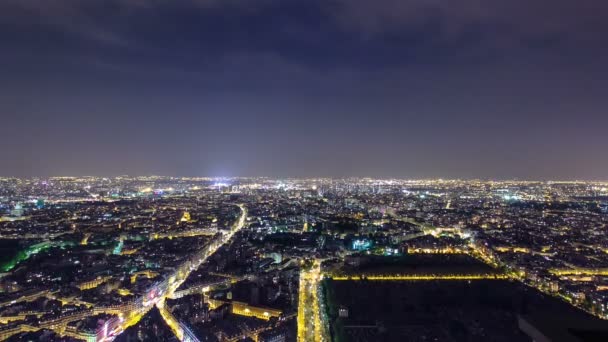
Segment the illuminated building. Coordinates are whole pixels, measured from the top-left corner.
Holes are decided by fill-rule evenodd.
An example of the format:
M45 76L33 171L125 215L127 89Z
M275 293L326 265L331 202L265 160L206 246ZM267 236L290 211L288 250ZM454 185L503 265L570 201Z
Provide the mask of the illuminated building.
M244 302L232 301L232 313L234 314L251 317L254 317L265 320L268 320L272 317L279 317L283 314L281 310L260 307L252 306Z
M79 284L76 286L81 290L87 290L95 288L113 278L111 277L113 276L107 276L103 277L98 277L92 280L87 281Z
M370 249L372 246L372 242L366 239L356 239L352 241L352 249L356 251L364 251Z
M184 212L180 220L180 222L189 222L191 221L191 217L190 213L186 211L187 212Z
M11 216L15 217L19 217L23 216L24 210L21 203L17 203L11 211Z

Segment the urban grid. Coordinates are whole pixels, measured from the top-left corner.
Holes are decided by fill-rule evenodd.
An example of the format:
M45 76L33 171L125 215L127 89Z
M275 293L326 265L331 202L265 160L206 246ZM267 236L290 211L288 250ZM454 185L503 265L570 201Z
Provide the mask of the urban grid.
M436 180L213 178L126 177L64 177L0 180L0 232L2 255L0 286L0 339L10 341L40 340L95 341L174 340L185 341L322 341L407 340L425 341L444 340L529 341L541 333L580 336L605 333L608 322L608 252L608 183ZM563 321L562 330L554 325Z

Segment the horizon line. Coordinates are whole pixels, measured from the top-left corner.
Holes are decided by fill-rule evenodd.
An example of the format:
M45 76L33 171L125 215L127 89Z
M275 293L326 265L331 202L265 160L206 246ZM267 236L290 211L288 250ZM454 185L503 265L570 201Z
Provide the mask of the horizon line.
M332 177L322 176L309 176L305 177L287 176L180 176L158 175L151 174L149 175L131 175L124 174L120 175L105 176L91 175L78 175L32 176L28 177L14 176L0 176L0 180L12 179L27 180L47 179L90 178L104 178L108 179L125 178L161 178L184 179L258 179L281 180L365 180L388 181L417 181L454 182L458 181L471 182L477 181L486 182L507 182L552 183L608 183L608 180L590 179L535 179L513 178L483 178L479 177L473 178L447 178L443 177L429 178L419 178L415 177L411 178L385 177L355 176Z

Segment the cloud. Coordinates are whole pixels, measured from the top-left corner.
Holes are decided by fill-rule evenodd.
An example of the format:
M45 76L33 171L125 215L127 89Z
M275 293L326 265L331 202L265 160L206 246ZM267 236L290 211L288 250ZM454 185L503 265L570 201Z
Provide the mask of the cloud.
M493 29L497 34L506 35L521 39L544 37L548 35L562 34L571 35L577 39L599 39L608 32L608 23L605 19L608 15L608 2L601 0L583 0L579 1L565 0L401 0L334 0L331 6L326 6L342 25L349 29L359 30L367 34L379 34L389 31L414 28L432 24L438 25L444 37L454 37L464 34L474 28Z
M232 55L275 54L294 62L316 67L348 67L391 66L434 61L480 61L508 53L542 53L544 57L581 47L588 56L603 47L608 31L608 2L600 0L317 0L9 0L0 1L0 22L19 29L32 27L42 33L47 27L58 37L64 32L85 42L87 53L98 53L101 60L111 52L93 49L90 45L136 48L150 60L198 61L202 64L213 58L228 58ZM34 45L34 40L23 43ZM48 36L41 33L37 37Z
M179 9L182 13L192 11L203 11L217 9L250 11L261 7L265 4L274 2L274 0L261 0L255 1L241 0L106 0L3 0L0 4L0 24L7 24L16 28L39 27L45 27L77 35L101 43L120 45L127 45L129 41L123 31L130 25L137 26L139 18L151 15L161 15L166 9Z
M5 0L0 5L0 22L17 28L17 30L30 29L44 30L45 28L66 33L103 44L122 45L127 45L128 41L115 29L103 23L95 13L97 6L102 2L91 2L87 4L81 1L68 0L62 1L28 0ZM116 1L122 4L122 0Z
M54 18L83 20L90 19L100 9L117 14L122 14L140 10L162 10L168 7L194 8L200 10L218 9L263 11L272 6L295 7L309 4L322 8L328 16L332 17L346 29L359 31L371 34L397 30L410 29L433 24L439 25L442 32L448 36L461 34L476 26L493 27L497 30L523 36L543 36L549 34L570 32L574 33L579 32L586 37L603 35L608 27L608 2L601 0L401 0L206 0L96 0L89 1L74 0L5 0L0 3L1 17L9 17L16 11L32 14L50 20Z

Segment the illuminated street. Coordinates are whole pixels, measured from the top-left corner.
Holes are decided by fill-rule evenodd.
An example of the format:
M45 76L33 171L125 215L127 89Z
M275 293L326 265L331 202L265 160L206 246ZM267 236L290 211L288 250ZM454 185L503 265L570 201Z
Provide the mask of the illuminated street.
M477 275L363 275L341 276L335 276L330 278L337 281L354 280L354 281L364 279L370 281L414 281L419 280L423 281L436 280L454 280L458 281L467 280L501 280L510 279L510 276L501 274L481 274Z
M184 341L184 332L175 317L168 312L164 305L165 299L173 296L173 294L188 277L192 271L198 268L210 256L219 248L230 240L234 234L241 230L245 226L247 215L247 210L244 205L240 204L237 206L241 209L241 214L229 232L222 234L218 241L213 242L202 250L201 256L194 264L184 268L180 268L170 277L165 289L161 287L158 290L160 296L152 298L150 302L147 298L143 298L144 307L138 309L124 314L127 318L115 331L118 333L109 335L104 339L100 341L111 341L124 330L130 326L137 324L142 317L155 305L159 308L163 318L168 325L180 341Z
M329 334L327 330L327 325L321 312L321 306L319 298L321 274L320 269L321 260L314 260L312 267L308 270L302 269L300 275L299 294L298 317L298 341L330 341Z

